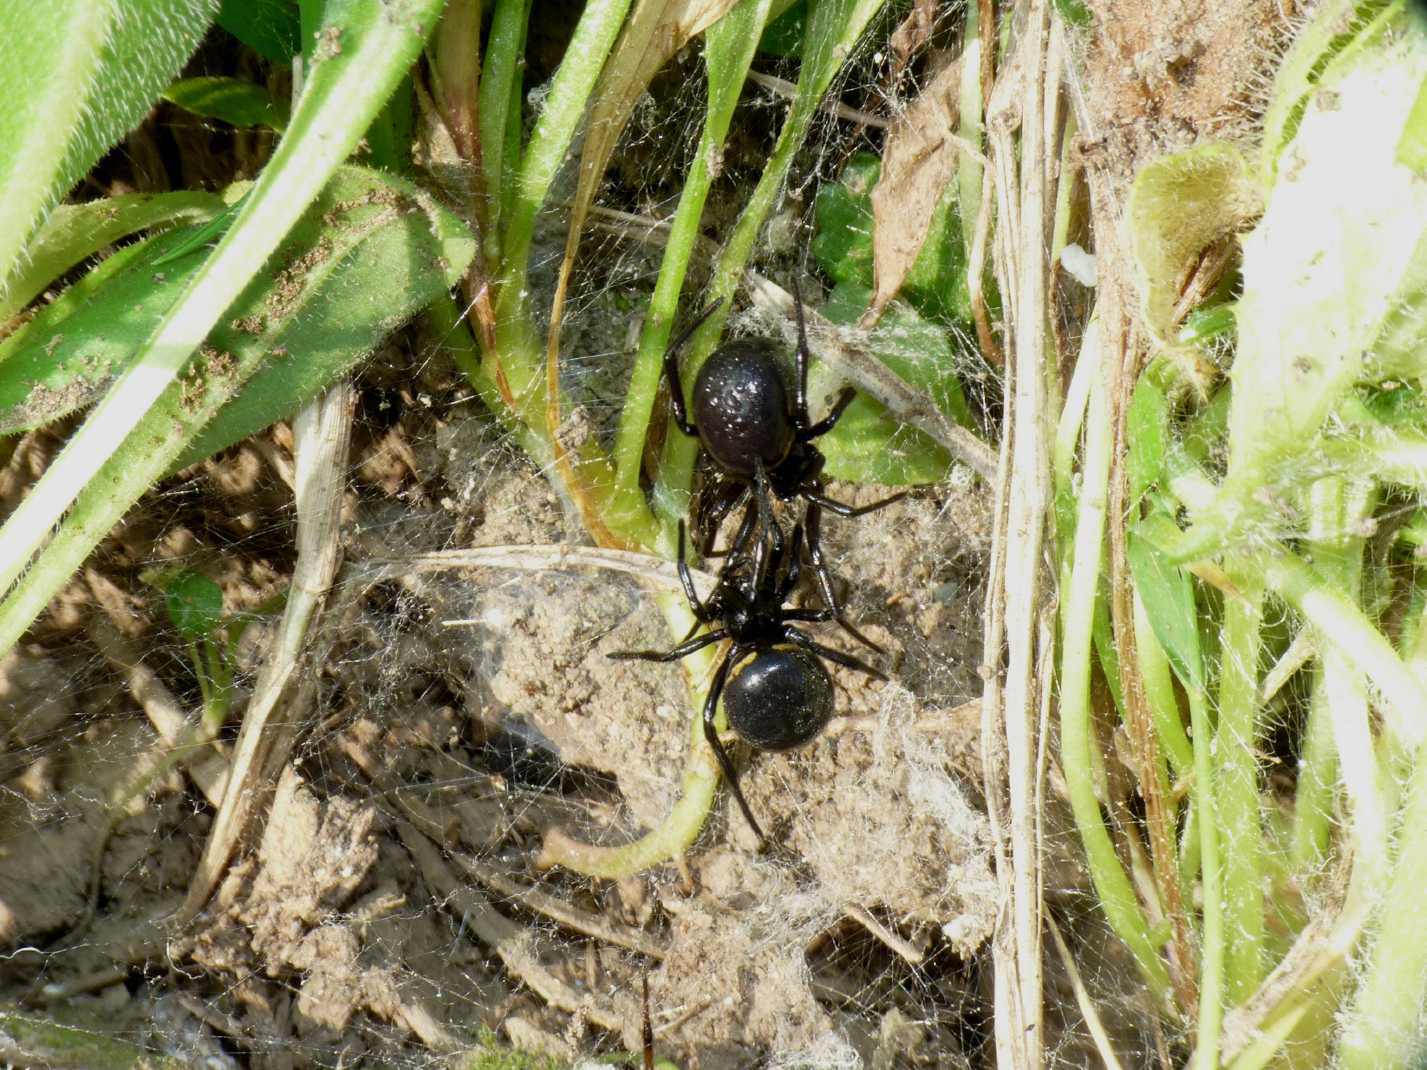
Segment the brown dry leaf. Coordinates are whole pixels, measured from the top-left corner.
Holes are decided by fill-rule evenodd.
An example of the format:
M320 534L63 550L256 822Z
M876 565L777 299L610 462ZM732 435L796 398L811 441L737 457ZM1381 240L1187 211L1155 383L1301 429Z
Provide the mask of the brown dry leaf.
M900 77L913 56L920 52L929 40L936 21L937 7L935 0L915 0L912 8L888 40L895 58L892 74L893 82Z
M864 327L875 321L900 288L919 253L935 209L948 185L955 180L958 145L960 63L954 58L945 63L917 99L897 119L888 135L879 182L871 194L874 219L874 296L870 310L864 318Z
M546 419L554 445L556 463L592 534L604 546L618 542L601 524L588 488L556 434L562 423L558 385L559 336L566 290L583 225L611 155L638 100L661 67L691 39L723 16L737 0L639 0L595 86L565 249L552 306L547 345L547 386Z

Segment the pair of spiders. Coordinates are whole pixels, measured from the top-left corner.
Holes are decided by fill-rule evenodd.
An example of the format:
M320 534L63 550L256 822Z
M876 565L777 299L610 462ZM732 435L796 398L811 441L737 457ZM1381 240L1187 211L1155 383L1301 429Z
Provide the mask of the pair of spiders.
M740 809L761 842L766 839L738 785L736 768L716 729L716 711L722 697L729 726L757 750L780 751L806 745L824 729L834 710L833 686L822 659L885 680L885 674L857 658L817 642L796 625L834 621L859 642L880 654L880 649L847 620L821 547L821 514L824 509L845 517L858 516L900 500L902 493L859 508L829 499L824 492L824 457L813 441L834 427L853 398L853 388L843 388L822 420L813 423L808 412L807 379L810 356L800 292L793 286L798 334L791 396L774 342L756 338L730 341L713 352L698 373L692 393L693 421L689 420L678 365L678 353L719 302L706 307L666 352L664 363L675 424L687 435L698 437L718 472L693 512L701 555L726 557L709 598L699 599L686 561L685 526L681 519L678 531L678 573L697 622L683 641L668 651L627 651L610 654L613 658L671 662L726 639L731 645L714 673L702 713L705 734ZM821 609L791 608L806 552L823 604ZM787 537L773 514L773 499L805 501L804 516ZM713 551L720 524L750 495L735 538L723 553ZM712 629L695 635L701 625Z

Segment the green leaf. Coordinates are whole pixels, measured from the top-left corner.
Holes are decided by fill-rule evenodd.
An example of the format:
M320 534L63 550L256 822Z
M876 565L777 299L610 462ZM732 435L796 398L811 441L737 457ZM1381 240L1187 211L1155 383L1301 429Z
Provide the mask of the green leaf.
M162 583L168 615L176 630L187 640L197 641L210 635L222 622L223 602L222 591L214 581L196 571L184 569L169 577Z
M0 306L0 321L8 319L76 265L111 244L139 232L170 224L189 223L208 219L223 207L219 196L201 191L179 191L170 193L125 195L79 204L57 206L46 218L26 252L26 262L13 277Z
M1188 689L1201 692L1205 686L1198 630L1198 612L1190 579L1184 571L1170 563L1157 544L1162 540L1167 544L1180 533L1170 517L1160 513L1141 520L1129 533L1127 553L1137 593L1143 603L1152 628L1181 683Z
M344 166L275 254L263 274L246 288L232 316L208 336L207 343L179 380L172 383L80 495L63 524L4 603L0 646L10 644L96 544L148 488L166 473L194 461L281 416L371 352L385 335L459 279L474 252L474 239L461 221L412 184L370 169Z
M900 486L926 485L944 479L952 461L946 450L923 432L900 423L888 415L884 405L860 393L847 408L834 431L818 439L818 446L826 459L826 473L834 478L853 482Z
M1381 39L1381 44L1335 60L1304 108L1292 145L1293 167L1281 167L1261 222L1244 241L1243 292L1237 304L1238 351L1232 371L1228 473L1215 503L1200 513L1175 555L1181 559L1213 552L1255 523L1271 519L1269 503L1293 500L1304 481L1313 477L1302 459L1312 453L1335 409L1364 381L1417 379L1427 372L1427 182L1396 159L1399 134L1416 98L1427 57L1427 38L1411 33Z
M1315 9L1312 18L1299 34L1276 74L1269 105L1264 114L1262 145L1262 176L1265 188L1273 185L1282 154L1296 136L1303 116L1312 98L1340 61L1349 61L1402 12L1402 0L1331 0Z
M1397 146L1397 161L1421 175L1427 173L1427 78L1420 85L1416 99L1404 127Z
M756 49L761 53L786 58L796 57L801 53L806 28L808 9L808 0L796 0L780 14L771 19L761 35Z
M10 44L0 76L0 200L0 292L21 262L27 241L44 216L113 144L142 120L162 88L169 83L197 45L217 9L214 0L49 0L43 3L0 3L0 40Z
M1261 209L1260 191L1248 160L1238 148L1226 143L1207 143L1160 158L1142 167L1134 179L1125 212L1137 273L1143 319L1159 348L1184 365L1193 363L1178 355L1173 317L1184 279L1209 245L1239 231Z
M1171 418L1167 397L1152 369L1147 368L1136 383L1127 415L1126 439L1129 445L1127 469L1130 506L1136 506L1145 494L1160 482L1165 472L1169 425Z
M943 479L950 465L949 453L930 437L893 419L879 401L859 394L830 433L820 437L817 444L827 459L827 472L835 478L888 485L920 485ZM891 304L867 337L869 351L902 379L928 394L944 415L969 426L971 417L954 370L952 349L946 330L920 317L914 310L899 302ZM854 324L870 304L870 291L851 284L835 288L822 312L833 323ZM833 372L815 360L810 373L810 390L815 396L833 387Z
M859 152L848 161L837 182L824 184L819 188L814 200L815 235L811 243L811 252L818 265L838 283L847 283L870 289L873 281L873 218L871 194L880 174L881 160L871 153Z
M1195 310L1187 315L1175 339L1179 344L1201 346L1234 331L1236 322L1236 302L1230 301L1222 304L1203 307Z
M220 212L202 225L187 232L184 239L157 256L153 262L155 268L163 267L205 246L212 246L229 230L244 208L251 189L251 183L236 183L227 190L231 196L240 185L248 187Z
M915 260L903 283L901 292L905 299L924 315L942 320L970 324L972 314L965 250L955 184L948 184L929 222L927 235Z
M166 87L162 97L196 115L219 120L238 127L265 126L277 131L285 129L290 114L286 103L275 99L264 86L232 77L206 76L180 80Z
M325 24L302 95L288 129L235 222L193 278L186 291L150 337L141 353L0 529L0 588L8 588L71 504L170 385L217 322L247 286L353 148L420 51L441 7L441 0L328 0ZM17 593L0 606L0 650L7 649L32 616L19 625L22 614L38 612L38 607L18 611ZM66 578L49 573L42 583L59 584ZM103 533L88 533L96 541Z
M1093 15L1090 9L1083 0L1055 0L1055 7L1060 16L1070 25L1079 28L1089 27L1093 21Z
M136 244L106 262L107 271L97 271L41 310L23 329L0 344L0 434L11 434L43 427L93 402L129 362L190 281L203 259L192 250L171 267L159 270L155 263L201 228L194 226Z
M0 433L14 433L45 425L93 401L132 358L202 265L203 256L191 250L174 260L172 248L187 246L196 226L145 243L141 255L132 255L98 287L87 289L81 302L59 298L28 323L19 345L0 344ZM276 360L257 374L245 393L219 416L189 453L212 452L285 417L370 351L362 336L374 315L351 295L341 314L349 329L334 331L321 320L322 303L307 309L307 322L290 323L275 333L267 329L276 289L289 283L275 260L231 311L227 324L210 337L210 346L240 354L244 337L269 333L270 349L301 354L301 358ZM350 268L344 277L401 305L400 296L390 289L404 276L369 248L362 254L394 275L364 274ZM440 257L469 260L468 233L439 214ZM414 190L392 183L354 193L376 201L387 199L412 211ZM310 244L323 239L309 224L298 229Z
M224 0L216 20L220 26L264 57L276 63L287 64L299 50L299 22L297 8L290 0Z
M318 274L299 259L274 258L278 269L258 296L243 296L229 321L209 341L245 363L254 349L269 355L244 390L207 425L174 465L182 468L294 414L306 402L361 362L387 333L459 280L476 251L474 237L462 222L411 184L385 173L349 167L338 173L359 175L372 184L367 191L338 189L323 198L326 203L346 207L353 232L376 227L345 255L347 259L322 268L329 276L318 280L301 305L289 305L286 289L303 281L301 273ZM333 237L317 237L314 254Z

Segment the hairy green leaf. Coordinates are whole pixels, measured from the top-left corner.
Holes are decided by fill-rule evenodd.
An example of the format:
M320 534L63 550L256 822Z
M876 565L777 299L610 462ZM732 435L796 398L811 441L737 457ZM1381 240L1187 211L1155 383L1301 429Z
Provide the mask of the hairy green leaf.
M92 272L75 294L68 291L40 311L23 329L0 344L0 434L11 434L45 426L94 401L138 351L162 316L170 309L204 259L194 251L160 270L154 263L200 228L193 226L142 242L105 262L108 270Z
M27 240L46 214L115 142L142 120L156 98L190 56L217 10L216 0L49 0L43 3L0 3L0 40L12 44L0 71L0 228L0 291L21 262Z
M441 0L327 0L326 21L315 42L309 74L287 132L234 222L172 309L147 340L138 360L126 371L0 529L0 587L9 587L81 492L184 368L190 357L253 278L353 148L417 56L441 8ZM17 590L0 608L0 648L5 650L38 610L27 593L23 610ZM40 578L27 577L27 590L64 582L52 569Z
M459 279L474 252L474 240L462 223L415 186L380 172L344 166L240 298L236 312L215 328L182 377L173 382L80 494L66 520L5 602L0 646L8 645L140 495L167 472L195 461L288 413L371 351L387 333Z
M54 208L40 228L26 252L26 261L13 277L0 305L0 321L10 318L67 271L110 244L144 230L169 225L206 220L222 209L222 200L214 194L198 191L178 191L170 193L132 194Z

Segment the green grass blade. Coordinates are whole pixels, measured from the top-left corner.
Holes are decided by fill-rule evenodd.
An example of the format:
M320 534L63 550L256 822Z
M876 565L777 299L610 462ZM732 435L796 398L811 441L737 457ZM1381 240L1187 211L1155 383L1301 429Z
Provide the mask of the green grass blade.
M43 3L0 3L0 40L11 44L0 76L0 200L0 292L23 259L26 242L45 215L114 143L143 119L157 95L188 59L216 12L215 0L49 0Z
M545 359L530 316L527 270L536 221L556 173L566 158L579 123L584 117L591 92L614 43L629 7L629 0L598 0L585 6L514 177L500 245L501 264L495 305L498 356L521 420L530 428L543 427L545 419Z
M355 145L421 49L441 7L441 0L330 0L320 48L288 131L254 188L242 213L130 367L0 531L0 587L8 588L66 510L179 373L180 369L252 278Z
M488 198L486 225L489 231L484 252L489 262L494 265L500 255L499 236L514 188L513 177L520 164L519 141L521 102L521 76L531 0L496 0L487 42L485 64L480 81L477 112L485 183Z

